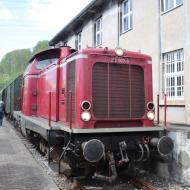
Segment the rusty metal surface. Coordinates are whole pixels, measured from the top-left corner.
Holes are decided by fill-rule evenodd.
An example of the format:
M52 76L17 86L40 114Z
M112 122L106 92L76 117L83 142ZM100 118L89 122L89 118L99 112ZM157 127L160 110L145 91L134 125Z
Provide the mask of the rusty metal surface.
M152 185L151 184L144 181L140 180L137 178L132 178L134 179L130 180L130 184L131 183L136 187L143 190L157 190L157 188Z

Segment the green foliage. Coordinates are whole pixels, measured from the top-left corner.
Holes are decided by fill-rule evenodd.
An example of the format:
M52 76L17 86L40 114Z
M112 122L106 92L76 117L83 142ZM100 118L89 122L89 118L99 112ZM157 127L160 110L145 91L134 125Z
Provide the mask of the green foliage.
M3 86L9 82L10 80L10 76L7 74L0 73L0 89L4 87Z
M48 46L49 42L50 41L39 41L35 47L33 49L32 55L36 55L35 54L40 52L41 51L45 50L49 48L49 44Z
M46 49L50 46L48 46L48 41L41 41L37 43L37 45L33 48L33 52L29 49L25 49L15 50L6 54L2 59L0 62L0 89L18 76L23 73L25 69L28 64L28 62L31 58L31 57L37 53Z

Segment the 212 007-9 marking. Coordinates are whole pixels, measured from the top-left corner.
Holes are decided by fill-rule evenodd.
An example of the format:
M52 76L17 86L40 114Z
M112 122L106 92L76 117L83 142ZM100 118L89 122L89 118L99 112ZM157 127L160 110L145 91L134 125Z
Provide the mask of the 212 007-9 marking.
M124 64L128 64L129 63L129 59L120 58L116 57L112 58L111 59L111 63L115 63Z

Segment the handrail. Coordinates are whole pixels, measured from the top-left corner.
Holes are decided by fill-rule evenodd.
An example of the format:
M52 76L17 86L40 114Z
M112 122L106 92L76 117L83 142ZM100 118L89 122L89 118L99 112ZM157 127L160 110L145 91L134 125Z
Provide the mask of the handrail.
M53 93L49 92L49 107L48 120L48 125L50 129L51 127L51 94Z
M167 96L168 95L164 94L164 127L166 130L166 120L167 116L166 118L167 105Z
M158 120L160 120L159 117L160 110L159 105L160 107L159 103L160 105L159 100L159 93L157 96L157 123L158 125L160 121Z
M69 91L69 102L70 106L69 104L70 108L70 112L69 115L70 113L69 119L70 117L70 129L72 129L72 91Z

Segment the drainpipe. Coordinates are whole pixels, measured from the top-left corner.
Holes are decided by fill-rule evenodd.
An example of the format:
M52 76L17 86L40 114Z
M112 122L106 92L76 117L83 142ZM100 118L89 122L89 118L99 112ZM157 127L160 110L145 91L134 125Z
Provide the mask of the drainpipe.
M158 89L159 93L158 93L159 95L161 90L160 87L164 88L160 85L160 81L161 82L163 83L162 78L160 75L162 74L162 35L161 20L161 1L159 0L158 3L158 37L159 43L158 41L159 49L159 59L158 66L160 73L159 71L158 78Z
M118 31L117 34L118 32L117 37L117 47L120 47L120 0L118 0L117 5L118 3Z
M158 98L160 97L159 94L162 94L162 90L164 90L165 86L162 85L166 84L164 82L163 74L165 74L161 72L163 72L162 67L162 29L161 14L161 2L162 1L158 0L158 37L159 53L159 59L158 66L159 70L158 79ZM159 124L159 99L158 102L158 108L157 112L158 111L157 115L158 119L157 124ZM164 115L166 115L165 112L164 110ZM164 128L165 126L167 124L164 124ZM164 98L165 100L165 95ZM165 123L165 118L164 121Z

